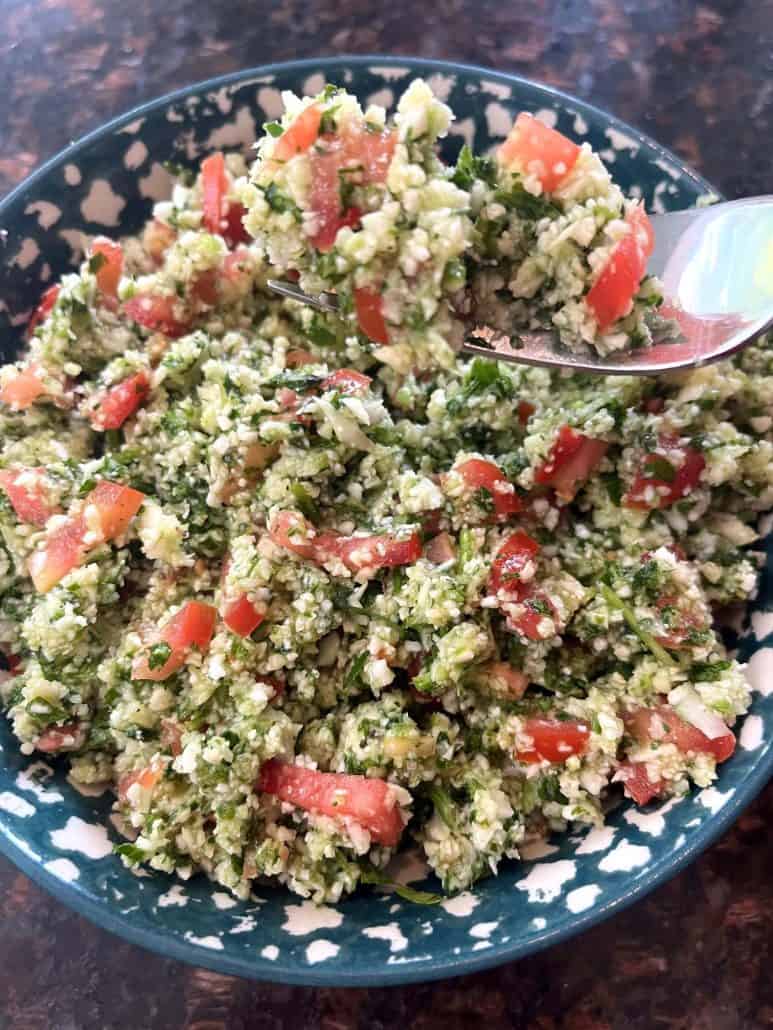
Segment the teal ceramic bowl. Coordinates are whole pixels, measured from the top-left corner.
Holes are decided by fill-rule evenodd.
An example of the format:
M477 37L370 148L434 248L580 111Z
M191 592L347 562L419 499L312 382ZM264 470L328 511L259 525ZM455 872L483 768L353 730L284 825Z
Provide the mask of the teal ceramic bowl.
M252 978L318 985L375 985L417 981L467 973L520 957L572 936L627 906L682 868L729 826L773 772L773 584L770 552L756 603L751 606L733 639L759 693L741 728L739 746L714 786L677 801L641 810L621 805L604 829L557 839L523 862L506 864L499 875L435 907L416 906L370 888L337 906L318 908L281 890L259 888L251 901L241 904L200 876L184 883L158 875L138 877L125 869L111 849L119 838L109 820L111 796L86 797L74 790L57 764L22 757L4 721L0 721L0 849L25 872L67 904L105 928L149 949L201 966ZM47 282L77 261L83 234L135 232L170 185L164 161L194 165L212 149L248 148L264 123L280 114L280 91L317 92L327 79L388 108L413 76L424 76L458 116L444 145L452 157L464 140L483 150L501 140L519 109L539 113L564 132L589 141L600 151L623 187L643 197L651 211L688 207L710 188L667 150L627 125L579 100L515 77L473 67L419 60L370 57L314 60L262 67L200 84L162 98L105 125L48 162L0 204L0 226L7 230L0 281L0 337L7 361L20 343L24 324ZM400 876L406 882L421 882L425 870L409 855L402 858Z

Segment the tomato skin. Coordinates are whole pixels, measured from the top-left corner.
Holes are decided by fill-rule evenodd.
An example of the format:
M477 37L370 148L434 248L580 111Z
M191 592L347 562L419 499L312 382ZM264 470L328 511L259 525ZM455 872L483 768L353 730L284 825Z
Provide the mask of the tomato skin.
M366 569L378 569L388 567L395 567L415 563L421 556L422 547L420 534L414 531L407 538L397 539L389 535L357 536L339 536L335 534L322 534L317 537L314 547L314 555L316 560L322 563L332 557L340 559L350 570L356 572Z
M308 811L316 811L333 818L350 818L368 830L374 841L389 847L397 846L403 831L403 821L396 797L386 781L363 776L322 772L272 759L263 765L256 786L257 791L276 796L282 801Z
M223 226L225 197L228 189L228 182L226 174L224 157L222 153L218 152L205 158L201 163L202 193L202 221L205 228L209 233L222 235Z
M89 551L125 532L144 500L144 494L121 484L101 480L87 496L78 510L48 534L43 545L28 558L28 568L36 590L40 593L46 593L70 571L81 563Z
M299 511L285 510L277 513L272 520L269 529L269 535L274 543L304 558L312 558L314 554L316 531L309 521Z
M148 767L137 771L129 773L122 777L118 783L117 790L117 794L120 801L126 801L128 796L129 789L137 782L144 790L151 790L161 777L162 771L160 768Z
M529 401L520 401L517 407L517 413L519 421L521 425L526 425L531 415L535 413L537 407Z
M499 688L498 694L506 694L510 699L518 700L522 698L529 684L528 678L522 671L515 668L507 662L499 661L491 661L480 667L475 677L488 681L494 681Z
M103 395L96 408L90 417L91 427L98 431L117 429L146 401L150 390L150 380L147 372L140 371L108 389Z
M73 722L59 726L50 727L41 734L35 746L37 750L46 753L55 753L76 750L81 747L85 739L85 732L79 722Z
M123 252L120 244L102 235L94 239L91 246L91 251L93 255L99 254L104 258L104 262L96 273L96 280L98 288L106 297L115 298L118 291L118 287L123 270Z
M242 221L246 213L246 209L239 201L228 204L225 216L225 223L222 234L229 248L233 249L250 241L250 236Z
M316 104L311 104L302 111L284 131L275 143L270 158L275 161L288 161L297 155L306 151L314 144L318 136L322 117L322 109Z
M354 302L357 321L360 329L369 339L382 345L389 345L389 332L383 314L381 294L376 290L368 287L362 287L354 289Z
M456 548L453 538L446 532L440 532L426 543L424 550L424 557L433 564L438 565L443 564L456 558Z
M182 729L179 723L173 719L167 718L161 720L161 731L160 738L162 745L170 750L173 756L178 756L182 751Z
M587 437L567 425L563 425L560 430L546 461L535 472L535 481L543 485L549 485L553 487L559 499L567 503L571 502L581 484L586 481L604 457L608 447L607 442Z
M654 234L650 220L640 203L625 219L631 231L616 244L585 299L596 319L599 331L603 332L619 319L629 313L633 299L646 272L648 260L654 248Z
M713 755L717 762L721 763L731 757L735 749L736 739L729 727L724 735L714 738L710 738L697 728L684 720L667 704L662 704L652 708L639 708L623 717L627 731L640 743L656 742L674 744L680 752L694 751Z
M190 330L190 322L181 320L175 313L177 300L170 296L147 293L139 293L125 302L123 308L126 316L140 325L152 331L158 331L171 338L178 338Z
M151 668L147 657L140 655L134 660L131 678L158 681L165 680L182 666L191 648L195 646L203 653L207 651L215 629L217 613L213 606L199 601L187 601L163 628L155 643L165 642L172 650L165 663L157 668Z
M664 781L660 780L654 782L650 779L645 762L623 762L615 775L614 780L623 784L624 794L633 800L640 807L645 805L654 798L661 794L665 786Z
M705 467L705 459L700 452L689 446L681 445L676 438L660 436L660 446L666 450L679 449L684 455L683 463L674 471L674 476L671 482L645 476L646 466L659 460L660 455L652 453L644 456L642 471L637 474L631 487L621 501L626 508L643 510L660 509L667 507L691 493L699 483L701 475ZM653 498L648 497L649 488L655 488L655 494Z
M223 621L231 631L244 638L249 637L260 624L264 621L265 615L254 606L245 593L237 599L226 604L223 615Z
M472 490L485 489L492 497L496 519L503 520L523 509L523 504L519 496L499 467L495 463L482 459L472 458L455 467L455 471L462 476L466 485Z
M54 307L60 291L60 286L56 284L47 288L43 294L40 303L31 316L27 326L27 337L31 336L38 325L46 319Z
M522 580L522 574L526 566L535 564L540 548L539 544L525 532L518 530L509 536L495 556L489 580L489 590L496 595L504 595L509 599L520 600L527 595L533 577L529 577L526 581Z
M579 146L557 131L548 127L527 112L520 112L509 135L499 149L499 160L506 165L514 165L521 173L537 175L544 191L549 193L555 190L574 167L581 151Z
M326 378L321 385L322 391L335 390L346 395L360 394L368 390L372 381L370 377L352 369L343 368L335 371Z
M8 379L0 389L0 401L8 405L14 410L19 411L30 407L37 398L46 394L46 389L42 381L43 369L37 364L33 362L15 372L13 376Z
M519 761L530 764L545 760L553 763L564 762L572 755L582 755L587 749L591 732L588 725L580 721L564 721L543 717L533 717L525 720L523 732L533 739L533 746L523 750L517 750L516 755Z
M23 522L40 527L44 526L50 516L59 512L59 507L50 505L46 496L46 469L41 467L9 470L0 470L0 487L5 491L18 518ZM37 481L33 484L19 483L20 479L30 478L32 473Z

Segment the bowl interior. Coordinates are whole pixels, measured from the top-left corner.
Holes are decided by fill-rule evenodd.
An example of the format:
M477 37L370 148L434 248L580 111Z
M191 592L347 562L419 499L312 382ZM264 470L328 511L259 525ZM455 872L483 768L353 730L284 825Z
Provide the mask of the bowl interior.
M758 600L732 634L759 693L740 733L740 745L714 787L641 811L622 805L602 829L554 840L522 863L505 863L499 875L435 907L420 906L369 889L335 907L317 907L280 890L260 888L251 902L241 904L200 876L185 883L159 875L137 876L125 870L111 848L120 838L109 821L110 795L84 796L74 790L57 764L22 757L4 720L0 720L0 849L49 890L105 927L146 946L194 963L251 977L303 983L372 985L453 975L522 955L576 932L625 905L680 868L720 833L763 785L773 768L773 699L765 695L773 650L773 566L769 549ZM281 91L317 92L326 80L341 84L369 101L390 107L414 75L423 75L458 116L443 147L451 158L465 141L482 151L502 140L518 110L532 111L567 134L590 141L610 166L618 182L656 211L691 206L710 186L672 155L633 129L582 102L508 75L436 62L377 58L341 58L267 67L207 83L157 101L109 124L52 160L0 204L6 259L0 272L0 346L7 361L21 342L24 325L46 284L79 261L84 237L96 233L123 235L139 230L155 201L167 195L171 181L165 161L193 166L212 149L248 149L263 125L281 112ZM424 878L424 867L410 854L397 859L398 879L412 883Z

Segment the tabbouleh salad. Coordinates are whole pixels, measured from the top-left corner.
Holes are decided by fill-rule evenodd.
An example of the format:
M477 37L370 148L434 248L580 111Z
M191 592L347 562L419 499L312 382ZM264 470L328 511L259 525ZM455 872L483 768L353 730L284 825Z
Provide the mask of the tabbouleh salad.
M710 784L736 744L733 727L750 705L750 685L714 630L714 609L745 602L757 588L756 519L773 506L773 342L764 338L731 362L660 378L599 378L455 357L454 349L468 304L511 326L554 325L568 346L646 345L659 300L658 283L643 276L652 238L643 208L622 196L595 154L524 114L493 159L463 150L455 167L443 166L434 149L452 114L418 79L401 98L393 121L332 86L312 100L286 95L286 115L268 126L251 170L238 155L211 154L196 175L184 174L138 238L93 240L83 265L47 291L31 321L26 355L0 371L0 640L8 665L0 690L22 752L66 755L74 783L112 783L128 840L118 848L124 862L189 877L198 869L243 898L256 880L274 880L317 902L337 900L363 883L383 882L396 848L416 843L448 892L464 889L529 842L576 824L602 824L605 810L625 795L639 805ZM339 294L341 319L270 296L264 282L277 273Z

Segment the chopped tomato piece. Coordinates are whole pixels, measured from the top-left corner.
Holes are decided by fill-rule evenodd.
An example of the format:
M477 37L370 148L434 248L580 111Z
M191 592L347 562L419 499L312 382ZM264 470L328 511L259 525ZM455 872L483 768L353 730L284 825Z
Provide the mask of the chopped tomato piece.
M456 548L452 537L446 532L441 532L427 542L424 549L424 554L428 561L436 565L443 564L456 558Z
M224 158L223 154L218 152L207 157L201 162L202 194L202 222L208 232L214 234L222 234L225 210L225 199L228 188L228 180L226 175Z
M6 493L18 517L22 522L41 527L45 525L50 516L60 511L58 507L51 504L48 499L49 482L44 467L25 468L0 470L0 486Z
M669 705L663 704L653 708L641 708L623 717L626 729L639 743L672 743L682 752L694 751L713 755L718 762L723 762L733 754L736 741L735 736L729 728L719 736L710 738L696 727L682 719Z
M344 819L348 818L368 830L374 840L389 847L396 846L402 835L404 824L395 792L387 781L363 776L322 772L272 759L263 765L256 786L258 791L276 796L282 801L308 811L317 812L333 818Z
M642 806L661 794L665 785L663 780L652 781L649 776L646 762L623 762L612 780L622 783L625 795L635 801L637 805Z
M505 519L511 515L522 510L523 504L514 487L495 463L481 459L473 458L464 462L455 469L462 477L469 488L474 491L482 489L489 493L493 502L495 516L499 519Z
M103 262L96 273L96 280L98 288L105 296L113 298L117 296L118 286L123 270L123 252L120 244L103 236L99 236L93 240L91 248L92 255L99 255L103 258Z
M96 510L103 540L108 541L122 534L127 530L132 519L138 512L144 500L145 494L119 483L100 481L86 498L84 504L84 515L90 530L95 529L90 512L91 507Z
M192 281L191 292L193 298L203 304L210 306L214 306L219 300L218 274L213 268L202 272Z
M661 436L659 443L665 454L651 453L644 456L642 470L636 476L631 488L623 498L624 507L647 510L667 507L688 495L698 486L705 464L704 456L692 447L681 444L677 438ZM673 465L666 454L678 451L682 462L677 466Z
M536 559L540 549L539 544L525 532L518 530L509 536L497 553L493 563L489 581L489 588L493 594L502 594L515 599L520 599L525 596L533 578L536 565Z
M123 533L143 502L144 494L120 484L101 481L85 499L76 511L48 534L44 543L28 560L28 568L37 592L45 593L70 571L81 563L89 551Z
M536 410L536 406L530 402L526 401L520 401L517 408L518 419L521 425L525 425L531 416Z
M245 593L236 600L226 604L223 613L223 619L227 627L241 637L249 637L264 620L265 616L263 612L258 610Z
M536 591L528 590L526 596L522 598L523 610L517 614L513 613L508 613L507 623L508 627L519 632L528 639L538 641L545 639L542 629L544 619L553 617L554 613L553 605L544 595ZM537 604L548 612L542 611L533 606ZM555 628L555 619L552 620Z
M544 191L549 193L555 190L574 167L581 151L579 146L559 132L545 125L527 112L520 112L509 135L499 149L499 158L502 163L515 169L525 175L534 175L540 182Z
M326 378L321 385L323 390L334 390L347 395L362 393L368 389L372 381L370 377L352 369L343 368L335 371Z
M323 534L317 537L314 546L314 556L318 561L323 562L331 557L340 559L351 571L401 566L414 563L421 555L421 538L419 532L413 532L407 538L397 539L389 535L357 536L339 536L335 534Z
M44 293L38 306L30 318L27 328L27 335L31 336L38 325L46 319L52 310L57 300L60 289L59 285L51 285Z
M160 739L162 745L170 750L173 756L178 756L182 751L182 729L179 723L172 719L162 719Z
M285 356L285 366L288 368L294 368L301 367L312 364L317 364L319 360L306 350L300 349L290 349Z
M271 158L276 161L287 161L299 154L305 152L314 144L318 137L322 116L322 110L318 105L312 104L304 109L283 132L274 145Z
M166 223L158 219L152 219L143 230L142 241L144 249L158 266L162 263L165 253L178 237L176 231Z
M127 774L120 779L118 783L117 792L119 800L126 801L128 797L129 790L135 783L145 790L151 790L162 776L162 768L148 767L143 769Z
M516 669L507 662L499 661L494 661L481 666L476 673L475 679L480 680L489 685L494 693L498 696L504 696L517 700L523 697L529 683L528 677L521 671Z
M315 233L311 238L312 245L318 250L325 253L333 248L339 230L345 227L355 229L359 228L362 215L361 209L351 206L341 213L337 211L331 213L325 209L317 211L318 227Z
M535 472L535 482L553 487L559 499L568 503L573 499L580 485L586 481L605 455L608 446L607 442L587 437L565 424L560 430L546 461Z
M389 344L389 335L382 308L382 299L380 294L375 288L361 287L354 290L354 304L358 324L362 332L372 341L384 345Z
M189 652L194 645L200 652L207 652L215 627L217 614L214 606L198 601L188 601L182 607L165 625L155 643L166 643L171 653L159 667L151 667L148 656L138 656L133 663L132 672L132 679L137 679L158 681L164 680L182 667Z
M222 234L229 248L235 248L242 244L248 243L250 239L249 233L244 225L243 219L247 211L239 201L228 203L225 216L225 223Z
M642 206L638 205L626 218L631 231L616 244L585 299L597 321L599 330L603 332L619 319L629 313L633 299L646 272L647 263L654 247L654 235L651 223Z
M544 760L556 763L565 761L573 755L582 755L587 749L590 733L589 725L580 721L565 721L544 717L533 717L525 720L523 731L533 742L530 747L517 750L516 756L523 763L534 763Z
M50 727L41 734L35 746L40 752L53 753L76 750L81 747L85 739L85 732L79 722L74 722L58 726Z
M299 511L284 510L277 513L272 520L269 529L269 535L274 543L304 558L312 558L314 554L316 532L313 526Z
M0 388L0 400L15 410L23 410L31 406L36 399L47 392L42 380L45 371L36 363L31 363L20 369L14 369L13 374L8 377Z
M176 338L185 334L190 329L190 322L179 318L176 311L179 302L174 297L166 295L146 293L139 293L125 302L124 311L127 317L142 326L153 331L158 331L172 338Z
M96 430L102 431L120 428L124 423L147 399L150 389L150 381L147 372L140 371L108 389L103 395L90 417L91 426Z

